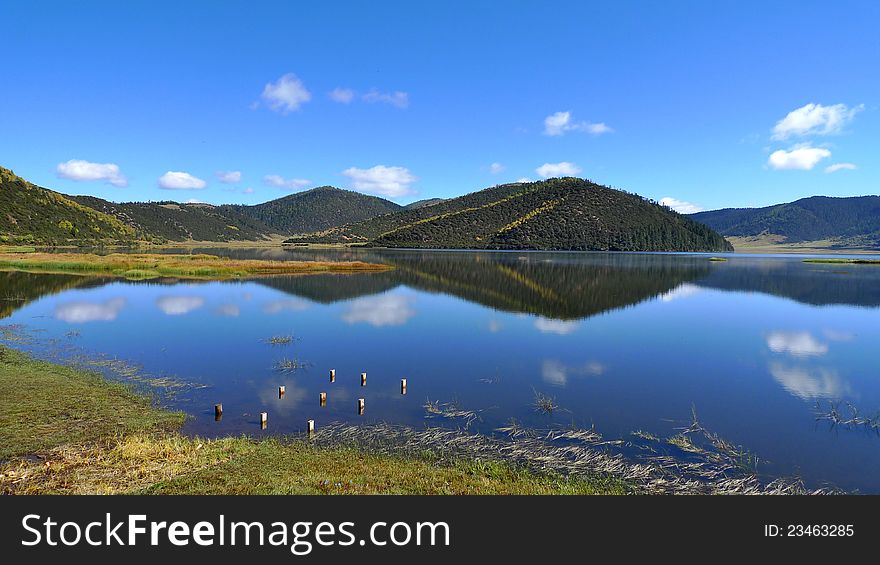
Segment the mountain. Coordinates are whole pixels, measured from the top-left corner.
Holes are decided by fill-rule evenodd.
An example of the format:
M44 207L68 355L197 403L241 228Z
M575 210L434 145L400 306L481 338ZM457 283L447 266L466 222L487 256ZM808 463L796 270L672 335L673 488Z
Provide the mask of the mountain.
M192 240L199 241L252 241L264 239L274 231L269 227L226 206L214 206L207 204L182 204L170 201L158 202L137 202L115 203L91 196L72 196L68 198L80 204L112 216L138 232L140 239L178 241Z
M18 176L11 170L0 167L0 241L7 243L26 243L50 245L58 245L75 242L114 243L128 242L136 239L136 230L116 218L83 205L60 193L34 185Z
M289 243L306 242L330 242L363 243L382 247L573 250L652 251L731 251L732 247L725 239L706 226L642 197L576 178L559 178L538 182L500 185L425 207L404 210L288 240Z
M689 216L693 219L706 224L725 236L751 237L762 236L777 236L777 240L787 243L830 241L834 247L880 248L880 196L870 196L837 198L816 196L787 203L761 208L724 209L697 213Z
M430 199L426 199L415 201L403 207L406 209L414 209L421 208L438 204L446 200L445 199L439 198L432 198Z
M402 209L400 205L381 198L328 186L323 186L253 206L233 205L221 207L221 211L239 214L268 226L277 233L292 234L314 232L345 224L359 222L373 217L395 212Z

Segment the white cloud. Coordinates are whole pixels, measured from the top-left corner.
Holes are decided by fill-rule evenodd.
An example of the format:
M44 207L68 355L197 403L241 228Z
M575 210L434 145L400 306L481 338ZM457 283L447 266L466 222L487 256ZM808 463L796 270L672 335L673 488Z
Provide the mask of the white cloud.
M340 103L345 104L349 104L353 99L355 94L352 89L337 87L332 91L328 93L329 98L334 101Z
M519 183L528 183L533 182L532 179L531 179L527 177L521 177L514 182Z
M188 199L183 203L188 204L206 204L208 203L204 201L199 199L193 198L189 198L191 199Z
M828 149L813 147L808 144L794 146L788 150L778 150L773 152L768 159L768 165L772 168L778 170L810 170L814 168L817 163L823 159L830 157L831 153Z
M218 315L222 316L231 317L238 317L240 314L240 307L236 304L230 303L220 305L215 311Z
M845 331L841 331L832 329L827 329L823 331L824 336L831 341L842 342L852 341L856 337L854 333Z
M503 325L497 320L493 318L488 321L488 329L490 333L498 333L503 329Z
M342 317L345 322L352 324L361 322L366 323L375 327L403 325L417 313L412 307L413 298L399 295L383 295L375 297L362 298L353 301L348 310Z
M589 133L593 135L599 135L613 132L613 129L608 126L604 123L576 122L572 120L571 112L565 111L560 111L546 117L544 121L544 134L550 136L560 136L569 131L579 131Z
M674 300L687 298L699 294L703 290L701 287L687 283L682 283L681 285L672 290L660 295L660 300L664 302L670 302Z
M581 172L581 169L575 164L568 162L560 162L558 163L546 163L536 169L536 173L543 178L558 177L573 176Z
M125 298L118 297L102 303L82 302L71 302L60 304L55 308L54 315L56 319L69 323L83 323L95 321L114 321L127 302Z
M205 302L204 297L194 296L162 296L155 301L160 310L167 315L184 315L203 306Z
M76 181L90 181L103 180L116 187L124 187L128 186L128 180L120 171L118 165L111 163L95 163L82 160L73 159L66 162L57 164L56 171L58 177Z
M825 168L825 173L833 173L842 170L857 170L857 165L850 163L835 163Z
M241 191L244 194L252 194L256 191L251 187L247 187Z
M160 188L172 190L196 190L203 189L208 185L205 181L190 174L185 172L168 171L159 178L158 183Z
M378 165L368 169L363 169L352 167L341 173L350 178L354 189L364 192L393 198L407 195L412 193L411 186L417 179L409 170L403 167L395 166L388 167L383 165Z
M283 76L273 83L267 83L265 86L261 96L272 110L286 114L291 111L299 109L301 105L311 100L311 94L306 88L304 84L293 73L288 73Z
M579 327L579 323L577 321L557 320L540 317L535 320L534 325L541 333L550 333L558 335L567 335L575 331Z
M293 190L301 189L313 183L307 179L286 179L279 175L273 175L263 176L263 183L269 186Z
M831 398L836 399L851 393L849 384L841 378L837 371L824 368L812 369L788 366L778 363L770 363L769 370L774 379L788 392L802 399L807 400L818 398Z
M305 310L309 308L310 304L306 301L294 299L288 299L284 300L278 300L267 303L262 308L265 313L270 314L277 314L286 311L296 312Z
M766 338L766 342L769 349L776 353L783 353L798 357L820 356L826 354L829 349L828 345L817 340L813 335L806 331L798 332L790 332L776 331L769 334Z
M505 170L505 166L502 164L497 162L493 162L493 163L489 165L489 172L492 174L497 174L502 172Z
M581 365L573 366L568 366L555 359L548 359L543 361L542 366L542 379L549 384L563 387L567 385L569 377L574 376L600 376L606 371L606 367L600 363L593 361Z
M372 89L361 97L365 102L372 103L380 102L390 104L399 108L405 108L409 105L408 93L399 91L396 91L388 93L381 93L376 89Z
M705 209L696 204L670 197L665 197L660 200L660 204L668 207L682 214L690 214L703 211Z
M219 181L223 183L230 184L234 184L239 183L242 179L242 173L239 171L219 171L215 173L215 174Z
M810 103L790 112L774 126L772 140L784 140L794 136L819 135L826 135L839 133L845 125L851 121L858 112L864 109L864 104L849 109L845 104L838 104L830 106L823 106L819 104Z

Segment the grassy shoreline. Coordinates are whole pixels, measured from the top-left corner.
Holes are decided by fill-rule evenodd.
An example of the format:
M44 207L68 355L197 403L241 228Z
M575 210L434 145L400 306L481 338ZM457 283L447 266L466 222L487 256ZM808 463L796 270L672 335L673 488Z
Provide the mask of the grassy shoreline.
M145 279L165 277L220 280L262 276L331 273L378 272L390 270L392 266L363 262L240 260L202 254L135 254L117 253L106 255L79 253L0 252L0 270L15 270L45 273L66 273L121 277L133 279Z
M0 494L435 494L623 494L633 490L623 481L609 477L567 478L559 474L534 472L502 461L475 459L446 459L428 451L403 455L383 454L355 445L316 445L303 438L278 438L257 440L246 437L211 439L184 436L177 431L185 415L159 409L124 385L107 381L96 373L39 361L19 351L0 345Z

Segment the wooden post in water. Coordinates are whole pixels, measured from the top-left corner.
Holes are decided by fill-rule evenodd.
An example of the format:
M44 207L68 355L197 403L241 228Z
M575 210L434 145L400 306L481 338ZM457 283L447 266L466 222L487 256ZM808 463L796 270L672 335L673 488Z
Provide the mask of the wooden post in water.
M285 385L280 385L278 390L279 396L279 398L283 398L285 394L286 390Z
M326 405L327 397L327 393L325 392L320 392L320 406L322 406L322 407Z
M360 398L359 400L358 398L358 413L359 415L363 415L365 407L365 400L364 398Z
M314 434L315 430L315 421L311 419L307 421L307 425L308 433L310 436Z
M366 372L362 372L361 375L361 387L366 386L367 377L367 373Z
M331 383L335 382L336 376L336 370L334 369L330 369L330 381Z
M260 421L261 429L265 429L267 426L267 413L265 412L261 412L260 415Z
M401 394L404 395L406 394L407 384L407 380L408 379L405 378L401 379L400 390L401 388Z
M222 418L222 414L223 410L222 403L217 403L219 404L215 404L215 421L220 421Z

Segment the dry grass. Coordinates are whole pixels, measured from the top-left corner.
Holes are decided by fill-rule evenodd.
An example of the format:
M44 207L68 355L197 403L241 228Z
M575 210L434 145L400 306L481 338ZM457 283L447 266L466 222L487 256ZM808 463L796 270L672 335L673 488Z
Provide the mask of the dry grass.
M390 270L391 266L362 262L239 260L203 254L133 254L117 253L106 255L99 255L80 253L30 253L24 254L0 253L0 269L58 273L73 273L123 277L133 279L146 279L164 277L219 280L260 276L326 273L374 272Z

